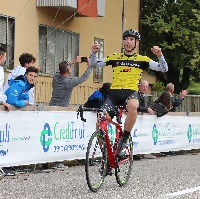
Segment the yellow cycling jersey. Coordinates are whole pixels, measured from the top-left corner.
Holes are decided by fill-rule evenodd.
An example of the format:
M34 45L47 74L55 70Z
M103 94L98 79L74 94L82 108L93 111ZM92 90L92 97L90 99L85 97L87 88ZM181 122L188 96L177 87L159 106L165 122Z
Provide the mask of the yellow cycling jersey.
M115 53L110 55L105 59L106 65L112 65L113 71L113 80L112 84L111 89L123 89L138 90L138 85L141 78L142 72L143 74L143 69L149 67L149 62L152 60L148 57L137 54L131 55L126 55L123 53Z

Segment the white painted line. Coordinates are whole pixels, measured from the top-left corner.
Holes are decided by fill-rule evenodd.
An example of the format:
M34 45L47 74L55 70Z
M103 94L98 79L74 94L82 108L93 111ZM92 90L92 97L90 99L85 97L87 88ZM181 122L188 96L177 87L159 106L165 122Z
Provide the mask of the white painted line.
M193 192L200 190L200 186L196 187L184 190L172 193L168 194L164 195L166 196L177 196L182 195Z

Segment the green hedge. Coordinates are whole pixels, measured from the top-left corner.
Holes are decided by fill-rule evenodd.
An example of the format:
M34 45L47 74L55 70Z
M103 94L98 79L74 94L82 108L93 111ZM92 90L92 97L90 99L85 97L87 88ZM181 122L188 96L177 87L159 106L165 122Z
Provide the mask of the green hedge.
M187 94L192 95L200 95L200 88L190 88L189 91L189 93Z

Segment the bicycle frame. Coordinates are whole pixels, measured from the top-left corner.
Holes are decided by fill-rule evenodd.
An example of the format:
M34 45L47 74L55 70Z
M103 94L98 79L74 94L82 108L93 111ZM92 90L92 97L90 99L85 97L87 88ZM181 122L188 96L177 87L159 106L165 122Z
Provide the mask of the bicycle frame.
M121 123L122 114L123 110L123 107L118 107L119 109L117 120L117 122L112 121L112 118L111 120L109 116L108 118L107 112L99 113L97 114L100 115L100 125L99 129L105 132L105 138L107 146L107 153L108 157L109 165L111 168L117 168L118 166L118 164L122 164L128 160L126 159L125 159L119 162L116 162L116 157L118 153L118 148L116 143L117 143L119 139L123 134ZM115 126L116 126L116 131L115 144L114 146L111 145L107 126L109 123ZM85 122L86 122L86 120L83 116L83 108L84 107L80 106L77 112L77 119L80 113L81 120ZM98 109L95 108L84 108L84 110L94 111ZM113 147L113 150L112 148ZM130 151L129 152L130 154Z
M124 134L122 130L121 122L122 114L122 107L117 107L117 113L116 110L110 110L115 112L116 122L111 119L107 113L106 109L86 109L80 106L77 112L77 118L79 114L82 121L86 122L86 120L83 116L83 110L93 111L97 111L97 117L98 125L96 125L96 129L92 135L89 140L87 149L86 154L86 159L85 166L86 178L89 189L94 192L98 191L102 185L106 176L113 174L110 168L114 168L117 182L120 186L125 186L127 183L130 177L133 161L132 153L133 147L131 135L127 140L127 144L123 146L123 151L119 142L120 137ZM116 127L114 146L110 141L108 129L108 125L111 124ZM119 153L119 150L121 150L122 153ZM120 145L120 149L118 149L119 145Z
M111 120L107 115L108 114L104 114L100 119L100 129L104 131L105 133L105 137L107 148L107 152L109 164L111 168L115 168L117 167L116 156L118 152L118 150L117 146L114 146L114 148L115 150L112 149L113 146L111 144L108 132L108 130L107 126L109 123L115 126L116 126L116 134L115 141L114 143L118 142L119 138L123 135L122 127L121 124L118 123ZM119 116L120 120L122 116L122 108L120 108Z

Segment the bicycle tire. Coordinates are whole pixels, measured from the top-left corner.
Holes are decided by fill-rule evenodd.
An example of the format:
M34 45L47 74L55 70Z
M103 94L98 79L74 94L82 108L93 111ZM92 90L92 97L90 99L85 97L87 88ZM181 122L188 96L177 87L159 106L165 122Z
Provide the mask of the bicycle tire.
M130 177L133 163L133 145L131 136L129 136L129 139L127 141L127 145L126 154L124 156L120 157L116 156L117 169L116 167L115 169L115 174L117 182L120 186L125 186L127 183Z
M97 192L101 187L104 181L106 173L107 161L107 155L106 148L105 135L103 131L99 130L96 130L92 135L89 141L86 154L85 169L86 174L86 178L89 189L93 192ZM100 144L99 139L102 139L102 144Z

